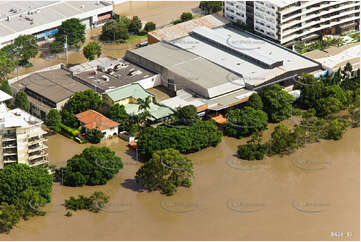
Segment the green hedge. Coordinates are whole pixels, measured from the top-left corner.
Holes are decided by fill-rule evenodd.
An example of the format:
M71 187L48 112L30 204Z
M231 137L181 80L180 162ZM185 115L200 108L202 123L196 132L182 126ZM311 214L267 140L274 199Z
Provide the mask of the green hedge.
M79 135L81 131L80 132L81 128L80 126L78 129L75 129L65 125L66 124L60 123L59 124L59 125L61 129L61 133L65 135L67 137L75 137Z

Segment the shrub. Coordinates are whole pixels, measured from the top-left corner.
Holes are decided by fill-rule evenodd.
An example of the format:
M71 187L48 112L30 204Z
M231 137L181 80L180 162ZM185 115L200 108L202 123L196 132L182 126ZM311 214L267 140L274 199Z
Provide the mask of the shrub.
M244 145L240 145L238 148L237 154L239 158L249 160L262 160L264 156L267 152L267 148L266 145L260 143L262 138L262 133L259 131L252 135L252 138Z
M188 21L193 19L193 17L192 13L188 12L183 12L180 17L181 21L183 22Z
M65 200L65 207L68 209L76 211L79 210L88 210L95 213L99 212L108 202L110 197L106 195L102 192L98 191L96 191L90 197L86 197L80 194L78 198L71 196L69 200ZM67 214L70 212L71 215L71 213L69 210Z
M156 27L155 23L151 22L147 22L144 27L144 30L148 32L152 31L156 29Z
M325 138L328 139L332 139L337 140L341 139L346 130L349 126L350 124L347 120L343 119L338 119L340 120L335 119L328 123L328 124L326 127L325 134Z
M89 129L91 130L87 130L85 135L85 139L90 142L90 143L95 144L99 143L104 136L104 135L100 130L96 129Z
M290 152L294 146L295 145L295 141L292 136L292 131L288 129L285 125L281 123L280 125L276 126L274 130L271 135L271 138L268 144L269 149L268 151L270 155L283 153L286 152Z
M243 145L240 145L238 148L237 154L240 159L251 160L262 160L267 150L266 146L263 144L247 144Z

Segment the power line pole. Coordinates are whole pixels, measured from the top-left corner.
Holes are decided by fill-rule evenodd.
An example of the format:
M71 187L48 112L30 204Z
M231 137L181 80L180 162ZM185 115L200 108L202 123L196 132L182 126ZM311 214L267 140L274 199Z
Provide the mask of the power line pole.
M67 39L67 35L65 35L65 41L64 45L66 57L67 66L68 64L68 50L67 46L68 48Z

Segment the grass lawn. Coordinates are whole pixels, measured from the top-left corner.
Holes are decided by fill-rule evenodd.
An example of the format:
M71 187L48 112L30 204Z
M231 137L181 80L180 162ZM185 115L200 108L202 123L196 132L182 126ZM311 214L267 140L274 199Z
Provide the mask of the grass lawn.
M139 40L144 39L148 36L144 35L130 35L129 39L126 40L127 43L130 43L135 42Z

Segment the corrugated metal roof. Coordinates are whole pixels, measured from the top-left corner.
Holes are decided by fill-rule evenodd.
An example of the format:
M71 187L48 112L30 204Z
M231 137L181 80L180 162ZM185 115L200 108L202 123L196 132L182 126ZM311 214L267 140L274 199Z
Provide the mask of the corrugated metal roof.
M12 99L12 96L11 96L4 92L0 90L0 102L3 102L7 100Z
M150 103L150 107L149 110L148 110L152 117L151 120L157 120L168 116L174 113L173 112L170 108L169 108L165 106L152 103ZM126 104L125 107L126 112L130 115L137 115L145 111L143 110L139 110L139 105L137 104Z
M126 98L132 97L136 99L140 98L144 100L149 96L153 96L153 95L145 90L140 84L136 83L132 84L131 84L114 89L104 92L104 94L109 96L109 98L111 98L113 102L116 102L122 100Z
M203 17L195 19L181 23L168 27L163 28L149 33L147 34L154 37L159 40L163 40L170 41L188 35L194 28L202 26L205 26L209 28L213 28L225 25L225 24L229 23L229 21L219 16L215 15L208 15Z

